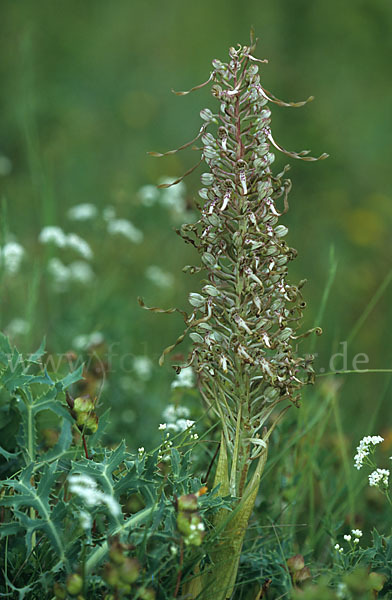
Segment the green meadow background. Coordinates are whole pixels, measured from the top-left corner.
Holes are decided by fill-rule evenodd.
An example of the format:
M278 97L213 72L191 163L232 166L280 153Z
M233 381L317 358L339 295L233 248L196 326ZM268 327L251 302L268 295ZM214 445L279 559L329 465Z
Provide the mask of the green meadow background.
M290 212L283 219L290 229L288 241L300 254L291 268L292 280L309 279L304 291L308 305L304 327L320 324L325 334L304 346L317 352L316 370L329 372L331 355L346 352L347 364L337 356L332 369L351 368L354 355L366 353L370 369L391 369L392 279L391 103L392 5L388 0L248 0L150 1L2 0L0 6L0 193L2 200L1 241L16 240L26 251L18 273L1 272L1 326L25 353L34 350L45 335L48 350L54 355L70 352L88 359L89 351L74 339L99 332L98 362L111 361L103 383L97 375L102 410L111 406L110 442L125 438L131 448L155 446L162 411L172 397L170 358L162 369L158 365L159 354L182 332L181 317L144 312L136 302L139 295L151 306L187 308L187 293L198 290L197 280L181 271L196 258L175 232L176 227L192 216L201 168L185 180L185 189L166 197L162 191L147 204L141 188L155 185L164 177L178 177L198 160L192 150L160 159L147 156L147 151L173 149L194 137L201 124L199 110L215 105L206 88L183 98L173 95L170 89L185 90L207 79L213 58L226 59L229 46L248 43L251 25L259 39L257 57L270 60L261 70L263 85L284 100L302 100L313 94L316 99L302 109L272 107L274 136L286 149L311 149L314 156L326 151L331 157L318 163L305 163L277 155L276 168L291 164ZM361 492L367 476L354 474L352 455L362 436L379 433L387 439L381 461L387 463L392 447L391 379L385 374L356 374L318 380L317 387L306 392L301 412L294 412L277 439L269 473L271 490L284 491L288 506L293 507L298 483L302 482L303 504L286 511L288 522L306 512L315 533L319 522L332 514L358 523L361 502L367 504L370 525L385 520L377 493ZM39 243L41 228L51 225L76 233L89 242L94 254L89 263L95 277L56 288L48 271L48 262L57 256L65 263L73 259L65 250ZM119 218L129 220L144 236L140 243L108 233L104 213L109 208ZM66 214L72 206L84 203L96 205L99 216L89 221L71 221ZM194 393L181 398L198 417L202 413ZM188 341L178 350L186 353ZM328 481L319 482L326 471Z

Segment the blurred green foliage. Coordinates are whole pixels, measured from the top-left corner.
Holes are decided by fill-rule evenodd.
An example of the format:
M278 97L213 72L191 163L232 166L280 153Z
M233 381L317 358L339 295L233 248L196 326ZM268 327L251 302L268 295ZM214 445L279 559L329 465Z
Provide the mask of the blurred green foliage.
M324 336L317 340L317 369L329 370L329 359L347 341L348 369L357 352L369 356L368 368L390 368L392 353L388 332L392 324L390 273L392 244L392 195L389 163L392 89L390 85L392 5L387 0L323 1L288 0L191 2L118 0L113 3L96 1L3 0L1 4L0 47L0 192L2 199L2 242L12 233L27 251L19 276L2 278L0 327L5 331L14 319L27 319L30 331L15 336L21 349L29 352L46 334L48 347L52 353L71 351L74 337L102 331L106 349L115 347L116 356L102 392L102 405L112 407L112 441L125 436L132 448L157 442L159 417L170 396L170 360L163 370L156 365L160 353L182 330L179 316L152 315L141 310L135 298L142 295L148 305L187 307L186 295L197 283L181 271L195 256L174 233L179 217L158 203L148 209L141 202L139 189L146 184L155 185L163 176L177 177L197 162L191 151L161 159L147 157L148 150L166 151L191 139L200 128L199 110L215 103L205 89L184 98L173 96L169 89L187 89L207 79L213 58L225 58L229 45L248 42L251 24L259 37L258 56L270 60L261 70L266 88L285 100L301 100L313 93L316 100L301 110L273 107L274 137L288 149L311 148L315 155L328 151L330 159L314 164L291 161L293 186L286 222L290 230L289 241L300 253L290 272L294 281L308 277L305 293L308 303L307 326L316 321L329 272L332 246L337 265L322 324ZM304 427L314 417L318 401L327 398L320 451L333 472L338 461L351 460L352 449L364 434L382 433L392 447L392 420L389 416L390 379L372 374L342 378L338 398L334 385L322 387L317 397L307 392L300 424ZM56 225L87 238L94 251L92 265L96 276L88 285L76 284L60 293L52 288L46 265L56 252L38 242L39 231L46 225ZM70 207L88 201L101 211L112 205L119 217L129 219L144 235L144 243L134 244L120 236L109 236L103 220L71 223L66 216ZM276 486L285 485L288 502L299 458L291 455ZM154 264L173 276L173 284L159 288L145 273ZM190 212L200 183L197 173L186 181L185 201ZM152 360L151 374L144 376L134 368L134 358L142 356ZM358 321L383 282L384 286L367 318ZM302 441L309 453L313 447L313 436ZM277 168L287 163L286 157L277 156Z

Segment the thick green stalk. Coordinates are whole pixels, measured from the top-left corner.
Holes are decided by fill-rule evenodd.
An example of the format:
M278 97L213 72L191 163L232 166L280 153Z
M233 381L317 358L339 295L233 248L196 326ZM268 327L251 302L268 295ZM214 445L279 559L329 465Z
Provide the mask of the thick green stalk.
M259 487L262 474L267 458L267 449L265 449L257 464L256 469L243 494L231 512L223 508L214 519L214 533L216 540L213 550L210 554L213 566L211 571L205 574L202 581L203 600L213 597L216 600L224 600L232 595L237 575L239 561L244 538L250 516L253 510ZM220 494L225 496L229 490L228 485L228 463L226 447L223 436L217 471L213 487L221 483Z
M111 537L120 536L125 533L128 533L132 528L141 523L150 516L156 507L152 506L144 509L140 511L119 526L111 533ZM87 577L91 573L101 561L105 559L109 550L108 540L106 540L91 553L85 564L85 573Z

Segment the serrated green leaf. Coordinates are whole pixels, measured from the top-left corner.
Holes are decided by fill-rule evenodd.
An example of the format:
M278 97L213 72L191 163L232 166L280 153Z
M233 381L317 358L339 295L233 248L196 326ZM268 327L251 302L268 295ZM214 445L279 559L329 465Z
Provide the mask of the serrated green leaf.
M2 455L7 461L10 460L17 458L17 457L20 453L19 452L15 453L12 453L7 451L3 448L0 445L0 455Z
M117 480L113 478L113 473L123 462L127 455L125 444L123 441L114 451L106 451L102 461L97 462L83 458L76 462L72 462L71 473L79 473L87 475L95 480L102 489L104 493L116 499L117 500L118 494L116 491L116 486ZM120 525L123 521L123 515L114 515L109 512L109 520L111 524Z
M84 366L83 364L73 371L69 373L62 379L56 383L57 389L62 391L66 389L73 384L83 379L83 370Z
M98 429L93 435L89 436L89 446L94 447L97 445L103 434L106 430L110 423L109 419L111 410L107 409L99 418L98 425Z
M45 353L45 349L46 339L44 338L41 343L40 346L33 354L29 355L28 359L29 363L40 364L40 360L39 360Z
M17 534L21 531L21 527L19 523L15 522L12 522L8 523L4 523L0 525L0 539L13 535Z
M56 387L52 387L40 396L32 401L32 409L35 416L40 412L44 410L50 410L59 416L67 420L71 423L73 423L73 420L69 412L65 406L57 399L58 391Z
M32 478L34 467L33 462L23 470L19 480L13 479L4 480L3 485L14 490L14 495L3 497L2 504L13 508L15 517L26 531L26 543L28 552L32 551L32 538L34 531L39 530L44 531L60 559L66 561L65 551L62 538L62 522L58 517L59 511L52 510L50 502L50 497L52 490L58 479L57 468L57 463L55 462L45 467L42 471L41 478L37 488L32 482ZM19 509L31 506L37 513L37 517L33 519Z
M9 579L6 573L3 573L5 582L9 588L18 593L18 600L23 600L26 596L26 594L30 594L30 593L33 588L35 584L35 582L32 583L21 588L16 587ZM4 594L4 596L10 597L9 594Z
M40 456L39 463L36 463L35 470L39 467L45 463L53 462L54 460L58 460L62 458L66 455L69 448L72 442L72 427L70 421L64 421L61 428L60 436L56 445L45 453L44 455Z

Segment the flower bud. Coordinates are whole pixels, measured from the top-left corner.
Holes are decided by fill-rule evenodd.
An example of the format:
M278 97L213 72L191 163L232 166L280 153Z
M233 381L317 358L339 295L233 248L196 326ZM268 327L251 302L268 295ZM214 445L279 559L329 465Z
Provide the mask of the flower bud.
M311 573L309 567L305 567L299 571L295 572L293 576L294 582L300 584L301 584L310 579L311 579Z
M305 567L305 563L304 558L301 554L298 554L289 558L287 561L287 565L291 573L294 573L300 571Z
M214 118L214 116L210 109L206 108L200 111L200 117L207 122L209 122L213 120Z
M207 266L212 267L214 267L216 263L216 261L213 255L207 252L206 252L202 255L201 259L203 263Z
M125 557L123 553L125 549L125 546L118 541L116 539L111 545L109 551L109 557L111 561L112 562L116 565L120 565L124 563L125 559Z
M212 185L214 181L214 177L212 173L203 173L200 178L201 180L202 185L208 186Z
M191 338L193 342L202 344L204 341L204 339L200 334L193 332L189 334L190 340Z
M214 146L216 143L216 141L214 137L211 133L205 133L201 138L202 143L206 146Z
M156 596L155 590L151 588L144 588L146 589L139 590L138 593L138 598L140 598L142 600L155 600Z
M65 600L67 596L67 592L64 586L59 583L55 582L53 586L53 592L55 596L56 600Z
M380 592L383 588L387 579L387 576L383 573L372 572L370 573L369 574L369 581L371 589L375 591L376 592Z
M199 195L202 199L207 200L209 199L208 194L208 189L204 188L201 188L198 193L199 193Z
M126 558L124 562L121 566L119 570L120 577L123 582L130 584L134 583L138 579L140 569L140 565L136 558Z
M217 227L221 222L220 218L216 215L212 213L213 214L209 214L207 218L208 221L212 226Z
M178 510L181 511L197 511L198 507L198 500L196 495L194 494L188 494L182 496L178 498Z
M82 592L83 586L83 581L82 577L78 574L74 573L74 574L69 575L66 582L66 588L68 593L72 596L76 596Z
M288 229L286 226L282 225L278 225L275 229L275 234L279 237L283 237L288 233Z
M196 293L190 293L189 296L189 303L193 306L198 308L204 306L204 305L206 301L205 297L200 294Z
M102 576L104 580L108 585L112 587L116 587L120 582L120 576L118 567L115 566L109 563L106 563L103 568L103 572Z
M87 413L90 412L94 411L95 405L91 398L89 397L79 397L74 400L74 405L73 409L76 413L83 412Z
M208 284L202 288L204 292L210 296L212 296L216 297L220 295L220 293L218 289L212 285Z
M281 341L286 341L290 338L293 333L293 330L291 329L292 328L286 327L275 337Z
M218 152L212 147L210 146L206 146L204 149L204 155L206 159L215 159L219 158Z
M94 413L89 414L87 413L79 413L76 420L79 430L83 432L86 435L92 435L97 431L98 427L98 416Z

